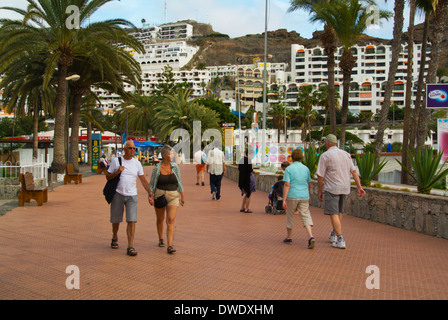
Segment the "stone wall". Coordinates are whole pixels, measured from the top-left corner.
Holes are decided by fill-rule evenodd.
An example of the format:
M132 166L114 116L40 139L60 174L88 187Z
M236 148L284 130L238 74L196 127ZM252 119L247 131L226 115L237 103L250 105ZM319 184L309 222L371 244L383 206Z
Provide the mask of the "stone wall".
M362 198L357 197L357 187L353 187L347 203L347 214L357 217L389 225L411 231L414 231L428 235L448 239L448 198L443 196L423 195L412 192L396 191L377 188L365 188L367 194ZM272 185L278 180L278 175L261 175L255 172L255 178L257 189L265 192L269 192ZM310 205L315 207L322 208L322 204L317 197L318 186L316 180L311 183ZM226 177L234 181L238 181L238 171L237 166L227 165Z

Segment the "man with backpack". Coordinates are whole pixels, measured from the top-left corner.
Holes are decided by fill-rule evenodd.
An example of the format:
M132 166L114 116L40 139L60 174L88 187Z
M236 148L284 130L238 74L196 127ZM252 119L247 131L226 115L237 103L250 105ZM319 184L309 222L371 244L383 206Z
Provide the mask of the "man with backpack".
M123 219L124 208L126 207L127 234L128 240L127 254L131 256L137 255L137 251L133 248L133 243L135 231L135 224L137 221L137 176L148 194L148 202L152 205L154 200L153 195L148 182L144 174L142 165L134 156L136 148L133 141L130 140L125 143L123 150L123 156L115 158L112 162L106 174L107 181L111 180L120 175L116 191L110 206L110 220L112 224L113 235L111 245L111 249L118 249L118 232L119 226Z

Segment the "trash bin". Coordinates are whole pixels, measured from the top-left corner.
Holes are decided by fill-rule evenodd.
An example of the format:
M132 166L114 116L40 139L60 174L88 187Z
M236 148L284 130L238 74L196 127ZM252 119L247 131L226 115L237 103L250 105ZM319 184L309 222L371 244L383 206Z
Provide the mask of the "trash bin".
M53 186L53 184L57 182L57 169L53 168L48 168L48 185L51 189Z

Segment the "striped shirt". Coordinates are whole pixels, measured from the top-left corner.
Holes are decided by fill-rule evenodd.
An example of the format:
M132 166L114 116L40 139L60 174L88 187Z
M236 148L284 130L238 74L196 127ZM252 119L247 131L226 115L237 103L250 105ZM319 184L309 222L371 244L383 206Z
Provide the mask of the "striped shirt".
M317 175L324 178L324 190L333 194L339 195L342 194L350 194L351 186L351 172L356 170L352 160L350 154L334 146L333 146L321 155L317 170Z

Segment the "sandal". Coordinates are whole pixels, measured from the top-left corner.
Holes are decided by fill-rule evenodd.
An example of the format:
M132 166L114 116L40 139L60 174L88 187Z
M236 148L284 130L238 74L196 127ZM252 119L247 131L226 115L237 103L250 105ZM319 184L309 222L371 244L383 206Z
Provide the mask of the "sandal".
M136 256L137 254L136 250L132 247L128 247L127 250L127 254L130 256Z
M249 209L243 211L246 213L251 213L253 212Z
M244 209L240 209L240 212L245 212L245 210Z
M118 249L119 247L118 243L118 239L112 239L111 244L111 248L114 249Z
M164 242L163 244L163 239L159 239L158 247L165 247Z
M167 249L167 253L172 254L177 251L171 246L170 245Z

